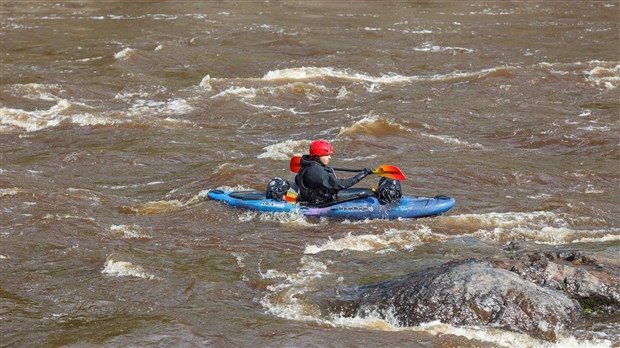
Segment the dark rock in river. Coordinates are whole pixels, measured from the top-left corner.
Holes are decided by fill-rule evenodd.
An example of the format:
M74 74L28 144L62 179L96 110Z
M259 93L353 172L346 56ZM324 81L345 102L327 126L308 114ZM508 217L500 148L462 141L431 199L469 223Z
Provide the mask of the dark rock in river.
M524 279L544 287L564 292L572 298L577 299L586 308L593 311L603 311L609 313L620 311L620 268L612 264L598 261L592 257L584 255L579 251L557 251L538 252L528 251L517 252L508 259L494 260L495 265L514 272Z
M454 325L490 325L528 334L535 337L547 340L555 340L555 329L576 321L582 316L582 309L578 302L558 291L538 286L507 270L495 267L488 262L476 260L467 260L447 264L408 275L400 278L358 288L352 300L343 300L332 308L343 315L365 317L373 315L388 319L393 318L400 326L412 326L436 320Z

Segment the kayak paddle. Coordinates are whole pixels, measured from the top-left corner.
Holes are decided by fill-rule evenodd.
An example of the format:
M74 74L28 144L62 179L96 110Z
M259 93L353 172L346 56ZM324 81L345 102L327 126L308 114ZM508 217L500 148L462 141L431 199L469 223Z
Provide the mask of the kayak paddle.
M398 180L406 180L406 178L402 171L396 166L388 165L381 165L371 173L374 174L393 179ZM293 156L290 161L290 170L296 173L301 169L301 156ZM364 170L358 169L334 168L333 169L338 171L355 172L361 172Z

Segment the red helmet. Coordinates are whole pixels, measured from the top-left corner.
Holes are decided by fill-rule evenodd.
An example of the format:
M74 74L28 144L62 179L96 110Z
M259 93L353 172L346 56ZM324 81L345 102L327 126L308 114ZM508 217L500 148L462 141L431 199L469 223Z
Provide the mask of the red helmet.
M309 154L312 156L316 156L331 155L333 152L332 146L326 141L321 139L322 140L316 140L311 143L310 146Z

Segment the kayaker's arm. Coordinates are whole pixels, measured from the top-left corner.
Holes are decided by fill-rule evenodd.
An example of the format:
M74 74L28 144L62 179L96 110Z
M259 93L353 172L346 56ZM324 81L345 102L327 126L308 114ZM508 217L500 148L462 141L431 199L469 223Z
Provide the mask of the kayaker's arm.
M329 172L325 169L325 175L322 176L322 182L323 186L330 189L334 189L339 190L348 188L354 185L360 181L368 175L372 173L372 170L368 168L364 168L363 171L354 176L350 178L344 179L338 179L334 174Z

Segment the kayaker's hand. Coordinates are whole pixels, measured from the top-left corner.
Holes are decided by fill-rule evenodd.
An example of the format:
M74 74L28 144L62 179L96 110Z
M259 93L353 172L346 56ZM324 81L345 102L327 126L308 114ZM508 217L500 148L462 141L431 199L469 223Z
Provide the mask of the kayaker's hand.
M362 171L364 177L368 176L368 175L373 173L373 170L369 168L364 168Z
M356 183L360 181L373 172L372 170L368 168L364 168L357 174L353 177L354 183Z

